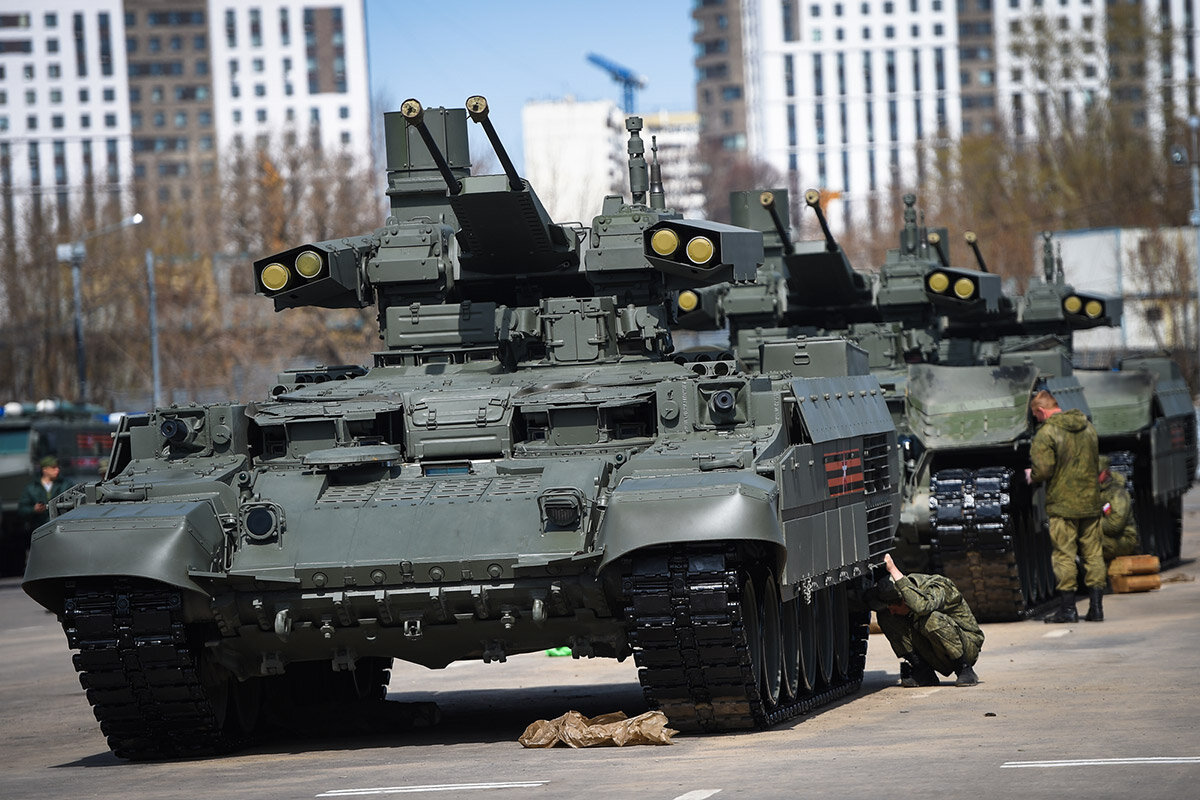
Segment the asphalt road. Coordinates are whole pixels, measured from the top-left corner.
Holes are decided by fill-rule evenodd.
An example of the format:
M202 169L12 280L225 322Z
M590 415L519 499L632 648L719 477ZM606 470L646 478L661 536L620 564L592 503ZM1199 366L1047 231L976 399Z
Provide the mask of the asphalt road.
M727 798L1068 798L1072 800L1200 797L1200 581L1200 493L1192 492L1185 503L1184 565L1163 574L1164 588L1154 593L1105 597L1106 622L1065 626L1028 622L987 625L978 687L899 688L897 662L880 635L871 638L864 688L852 698L768 731L715 736L678 736L672 746L529 750L515 743L526 724L574 709L590 715L621 709L631 715L645 711L633 664L528 655L504 664L461 664L439 672L398 664L388 698L397 701L436 701L444 717L434 728L320 736L318 731L227 757L160 763L125 763L110 754L79 686L61 629L10 580L0 581L0 799L129 797L136 800L427 796L441 798Z

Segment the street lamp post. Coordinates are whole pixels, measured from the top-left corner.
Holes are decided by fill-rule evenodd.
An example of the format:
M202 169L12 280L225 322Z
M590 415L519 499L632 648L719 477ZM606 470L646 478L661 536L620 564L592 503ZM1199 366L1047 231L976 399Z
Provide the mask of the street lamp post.
M1197 391L1200 392L1200 153L1197 149L1200 126L1200 116L1192 115L1188 121L1191 132L1191 149L1190 153L1192 208L1188 219L1194 230L1195 236L1197 267L1196 281L1197 303L1197 314L1196 318L1197 330L1197 351L1196 355L1197 367Z
M80 402L86 403L88 399L88 390L86 372L86 359L83 332L81 278L82 265L86 255L85 242L90 239L128 227L142 222L143 216L139 213L111 225L89 232L72 242L58 245L56 249L57 257L60 263L70 263L72 274L74 341L75 345L77 379Z

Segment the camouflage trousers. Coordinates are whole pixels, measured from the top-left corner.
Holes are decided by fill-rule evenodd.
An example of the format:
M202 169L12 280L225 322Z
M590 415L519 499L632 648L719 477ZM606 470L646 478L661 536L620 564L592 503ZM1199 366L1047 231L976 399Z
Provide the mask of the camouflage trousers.
M1139 537L1136 531L1127 529L1122 531L1120 535L1115 537L1106 535L1102 535L1102 550L1103 558L1106 564L1117 557L1138 554L1140 547Z
M1057 589L1061 592L1074 592L1077 587L1076 554L1083 561L1086 586L1090 588L1103 588L1107 581L1101 541L1102 535L1100 517L1074 519L1050 516L1050 536L1053 546L1051 557L1053 569L1057 580Z
M973 666L978 659L984 638L982 633L964 630L948 615L936 611L917 619L910 615L896 615L885 610L877 613L878 624L898 657L902 658L909 653L915 653L939 672L947 676L957 671L962 660Z

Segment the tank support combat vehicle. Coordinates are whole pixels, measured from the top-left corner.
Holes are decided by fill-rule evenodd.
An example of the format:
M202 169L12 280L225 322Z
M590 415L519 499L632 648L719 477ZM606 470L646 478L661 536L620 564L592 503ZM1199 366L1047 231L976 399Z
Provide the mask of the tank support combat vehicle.
M112 749L123 758L152 758L226 750L251 737L281 706L314 696L382 701L393 657L438 669L463 659L495 661L569 643L575 656L635 657L646 698L683 731L718 731L768 725L855 690L861 682L867 637L866 611L854 603L893 541L898 509L898 452L892 420L862 350L835 338L783 343L794 369L747 375L733 359L697 361L672 350L669 322L681 291L719 282L751 282L762 259L761 232L684 218L666 208L656 167L645 164L639 117L627 120L632 200L608 196L590 228L555 225L504 153L480 96L461 109L424 109L413 99L385 117L390 218L372 234L302 245L254 262L254 281L276 308L376 306L384 348L371 366L289 371L263 402L162 408L121 425L106 479L64 494L51 521L36 532L23 588L61 618L86 693ZM467 156L467 114L485 129L505 174L471 176Z

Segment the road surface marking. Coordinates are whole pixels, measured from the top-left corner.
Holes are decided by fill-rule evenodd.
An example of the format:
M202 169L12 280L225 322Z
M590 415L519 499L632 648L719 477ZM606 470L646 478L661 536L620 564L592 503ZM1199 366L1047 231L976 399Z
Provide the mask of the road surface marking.
M429 792L522 788L534 788L546 785L550 781L540 781L504 782L453 784L440 784L353 789L336 789L314 796L319 798L334 797L347 797Z
M1039 761L1005 762L1000 768L1038 768L1084 766L1128 765L1189 764L1200 764L1200 757L1146 757L1139 758L1084 759Z
M694 790L674 798L674 800L704 800L720 792L720 789L710 789L708 790Z
M1067 635L1071 633L1071 629L1059 629L1047 633L1043 635L1043 638L1060 638Z

